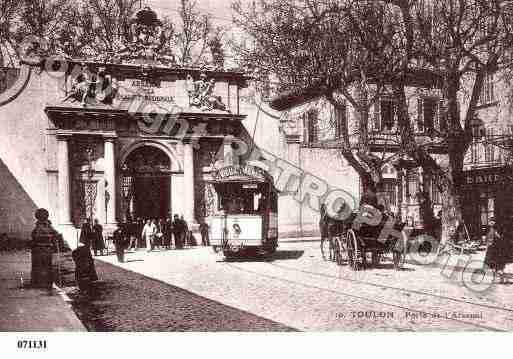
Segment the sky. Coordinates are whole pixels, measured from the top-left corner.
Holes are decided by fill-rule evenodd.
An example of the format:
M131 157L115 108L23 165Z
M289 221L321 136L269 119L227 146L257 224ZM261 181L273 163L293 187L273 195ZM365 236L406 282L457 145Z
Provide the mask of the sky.
M197 0L199 10L204 13L209 13L212 15L213 21L216 25L220 25L224 26L231 25L232 13L230 8L232 1L230 0ZM157 12L158 16L167 15L172 18L176 13L180 5L178 0L149 0L145 1L143 0L143 7L145 3Z

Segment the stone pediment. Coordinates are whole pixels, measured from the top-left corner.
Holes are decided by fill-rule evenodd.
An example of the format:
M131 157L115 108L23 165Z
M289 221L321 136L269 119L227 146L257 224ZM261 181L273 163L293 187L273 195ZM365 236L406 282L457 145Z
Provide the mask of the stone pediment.
M246 86L246 77L240 72L228 72L202 71L198 69L182 68L167 68L147 66L122 65L76 62L71 62L65 75L65 85L61 90L61 101L51 103L46 107L64 107L72 109L126 111L130 113L153 113L174 115L178 113L219 114L228 114L239 115L239 90Z

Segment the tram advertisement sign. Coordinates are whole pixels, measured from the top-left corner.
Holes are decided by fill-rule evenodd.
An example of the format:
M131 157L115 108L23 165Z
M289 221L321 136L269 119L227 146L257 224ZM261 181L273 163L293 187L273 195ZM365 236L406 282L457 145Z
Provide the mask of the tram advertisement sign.
M224 167L212 173L212 178L217 181L237 177L250 177L261 181L265 180L262 170L257 167L253 166L246 165L244 166L230 166Z
M256 241L254 240L262 241L262 216L241 216L233 215L227 217L226 224L226 228L227 238L230 244L236 245L239 244L255 244L246 242L248 241Z
M221 245L223 237L228 240L230 245L260 245L262 238L262 226L263 224L261 216L241 215L229 215L227 216L215 216L210 218L210 240L212 245ZM258 244L254 242L258 240Z

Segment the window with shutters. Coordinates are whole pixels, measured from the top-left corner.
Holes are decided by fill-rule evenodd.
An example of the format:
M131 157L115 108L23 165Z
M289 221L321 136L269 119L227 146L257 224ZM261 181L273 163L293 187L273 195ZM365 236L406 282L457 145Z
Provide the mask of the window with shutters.
M386 131L390 131L394 128L395 122L395 101L388 99L382 99L380 102L380 110L382 130Z
M436 205L440 205L442 204L442 200L440 190L436 180L433 177L431 180L431 199L433 204Z
M484 78L479 99L479 103L480 105L484 105L489 104L495 101L495 88L494 77L495 77L493 72L489 73L487 73Z
M314 109L310 109L306 114L307 137L307 142L311 144L314 144L319 142L319 115L318 110Z
M435 123L435 118L437 114L438 99L432 98L424 98L423 107L423 115L424 131L433 131L435 127L434 125Z
M489 163L494 162L495 158L495 147L493 143L492 144L493 136L493 128L492 128L487 131L487 140L484 146L485 146L485 162Z
M435 97L423 97L418 99L417 112L417 131L422 133L425 132L429 133L436 129L437 130L442 131L447 130L447 121L446 121L443 109L443 102L439 98Z
M387 204L390 206L397 206L397 195L396 197L397 189L397 181L394 179L383 179L383 191L386 198Z
M342 138L342 129L347 123L347 107L345 104L342 108L336 109L335 109L334 113L335 119L334 117L335 135L335 139L339 139Z
M443 100L439 100L438 105L438 127L441 133L443 133L447 132L448 128L447 115Z
M396 102L392 99L388 98L382 98L373 105L373 111L370 116L371 130L375 132L388 131L393 131L396 127L396 110L397 106Z
M406 178L407 180L406 193L406 197L409 198L415 198L419 188L418 177L418 173L414 170L408 170Z
M478 153L478 143L474 143L476 142L472 143L470 147L471 147L471 163L477 163L479 158Z

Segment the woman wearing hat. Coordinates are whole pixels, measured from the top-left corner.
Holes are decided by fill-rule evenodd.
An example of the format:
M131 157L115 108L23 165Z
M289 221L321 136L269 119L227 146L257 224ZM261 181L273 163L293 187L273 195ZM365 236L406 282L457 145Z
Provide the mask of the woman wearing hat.
M489 221L489 225L487 233L487 248L484 263L493 270L494 276L498 276L501 283L505 283L504 272L505 265L508 259L509 246L501 230L497 227L495 218L491 217Z

